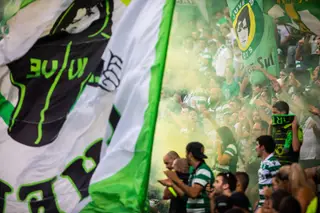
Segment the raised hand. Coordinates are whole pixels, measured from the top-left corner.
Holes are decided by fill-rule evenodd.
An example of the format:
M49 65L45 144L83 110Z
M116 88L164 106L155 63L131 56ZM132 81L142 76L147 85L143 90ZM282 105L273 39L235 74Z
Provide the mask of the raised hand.
M312 114L320 116L320 110L314 106L313 105L309 105L309 110Z

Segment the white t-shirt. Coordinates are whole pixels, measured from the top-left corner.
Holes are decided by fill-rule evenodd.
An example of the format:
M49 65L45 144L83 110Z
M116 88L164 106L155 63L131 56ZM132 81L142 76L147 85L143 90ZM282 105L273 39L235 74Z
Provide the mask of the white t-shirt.
M227 61L232 58L232 54L231 52L226 46L222 45L217 51L216 55L214 57L212 64L215 68L216 70L216 75L222 77L226 76L225 75L225 71L227 66Z
M308 128L308 127L311 122L315 122L318 129L319 127L320 129L320 119L314 119L311 117L309 117L305 123L304 127L303 128L303 143L300 152L300 159L303 160L320 159L320 138L317 138L317 137L314 132L313 128Z
M316 36L312 35L310 38L309 42L311 46L311 54L316 54L316 51L318 48L316 40Z
M283 42L286 38L287 37L289 36L289 31L288 33L289 27L285 28L287 27L283 25L277 25L277 29L280 36L280 41Z

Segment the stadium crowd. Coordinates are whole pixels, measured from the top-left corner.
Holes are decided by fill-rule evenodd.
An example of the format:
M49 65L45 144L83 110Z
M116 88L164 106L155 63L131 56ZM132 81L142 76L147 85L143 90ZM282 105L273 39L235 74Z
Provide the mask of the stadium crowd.
M194 141L187 144L184 158L180 158L179 153L169 149L163 160L167 169L165 173L167 178L158 181L164 188L163 193L150 193L152 212L163 212L161 205L166 205L161 200L170 200L169 213L204 213L245 212L313 213L320 212L319 192L320 174L320 79L319 70L320 36L302 33L289 26L275 20L276 25L275 33L280 71L278 76L270 75L265 66L245 66L237 43L236 36L240 29L233 30L228 7L216 13L211 25L199 20L188 22L188 28L180 32L174 22L168 57L158 121L168 120L179 129L179 134L184 135L188 141ZM254 85L250 79L251 72L260 72L264 74L265 80Z

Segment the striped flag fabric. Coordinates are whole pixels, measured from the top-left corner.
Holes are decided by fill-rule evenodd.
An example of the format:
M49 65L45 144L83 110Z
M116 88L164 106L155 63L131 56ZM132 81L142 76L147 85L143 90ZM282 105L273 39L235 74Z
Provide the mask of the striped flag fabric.
M170 30L175 1L167 0L90 0L57 0L53 1L37 0L12 1L8 0L0 3L13 9L4 15L2 8L0 10L1 29L0 48L0 161L0 212L10 213L41 212L51 213L62 212L131 212L148 212L147 193L154 133Z

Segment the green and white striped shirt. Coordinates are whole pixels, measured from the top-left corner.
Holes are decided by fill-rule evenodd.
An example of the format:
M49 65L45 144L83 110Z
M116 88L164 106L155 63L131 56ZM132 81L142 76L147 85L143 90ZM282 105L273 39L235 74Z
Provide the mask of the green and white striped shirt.
M263 204L265 200L264 192L263 188L267 186L268 187L272 187L272 179L276 174L279 170L281 166L280 162L277 159L272 152L266 159L261 162L259 172L258 170L259 182L259 197L260 197L258 206L261 207Z
M210 202L206 192L206 188L207 184L208 184L212 185L214 181L214 176L211 170L205 162L203 162L195 169L191 167L190 170L189 182L188 185L191 186L195 184L200 184L203 188L203 189L198 197L194 199L190 198L189 197L187 203L186 207L187 213L210 213Z
M231 159L228 165L221 165L218 163L216 163L215 168L215 175L216 175L223 172L230 172L235 173L237 169L238 158L239 152L236 145L232 144L229 144L224 151L223 154L229 155Z

